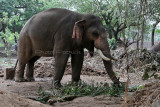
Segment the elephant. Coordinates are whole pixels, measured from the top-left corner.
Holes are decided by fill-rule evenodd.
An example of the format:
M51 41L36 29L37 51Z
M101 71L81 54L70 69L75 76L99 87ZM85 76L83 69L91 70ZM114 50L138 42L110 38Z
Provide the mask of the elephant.
M151 52L157 54L158 55L156 59L157 62L160 63L160 42L157 42L156 44L151 47Z
M112 68L112 64L111 60L117 60L111 56L110 51L109 45L107 39L107 35L104 27L101 20L97 15L89 14L83 14L75 12L70 10L59 8L53 8L46 10L32 16L26 23L20 32L18 50L18 59L19 61L18 65L18 69L15 74L15 82L31 81L35 81L33 76L34 72L34 63L41 57L55 57L55 70L54 79L56 86L61 85L61 80L64 74L65 69L69 56L71 56L72 76L72 82L78 82L80 79L80 75L83 63L84 57L84 47L88 50L91 56L93 56L94 48L96 48L103 59L103 62L106 70L113 83L119 84L119 79L115 75ZM24 73L24 69L27 64L27 69Z
M156 44L151 47L151 51L153 52L160 53L160 42L157 42Z

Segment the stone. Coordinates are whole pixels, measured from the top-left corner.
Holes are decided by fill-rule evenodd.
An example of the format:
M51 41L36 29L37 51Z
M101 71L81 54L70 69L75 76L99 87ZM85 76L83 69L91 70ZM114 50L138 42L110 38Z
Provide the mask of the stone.
M5 80L10 79L10 80L14 79L15 71L15 69L13 68L6 68L4 72L4 78Z

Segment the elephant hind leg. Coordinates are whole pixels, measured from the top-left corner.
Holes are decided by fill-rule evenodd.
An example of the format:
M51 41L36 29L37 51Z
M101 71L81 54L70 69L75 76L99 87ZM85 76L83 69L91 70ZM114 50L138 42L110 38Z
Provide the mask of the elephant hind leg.
M27 64L27 68L25 76L26 81L30 81L28 82L33 81L34 81L34 63L41 57L37 56L35 56L29 60Z
M22 37L21 35L19 39L18 52L18 61L19 59L18 67L18 71L16 71L15 76L15 81L17 82L21 82L25 81L24 76L24 72L26 64L30 61L33 56L32 47L31 43L32 45L30 38L26 35L22 34Z
M15 76L15 81L18 82L24 82L25 81L24 76L24 71L26 64L26 63L19 61L18 67L18 71L16 71Z

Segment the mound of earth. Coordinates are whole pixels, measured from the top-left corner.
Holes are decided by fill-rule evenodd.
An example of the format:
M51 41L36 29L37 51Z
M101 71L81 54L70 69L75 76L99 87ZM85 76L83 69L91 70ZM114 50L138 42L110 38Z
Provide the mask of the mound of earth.
M49 107L49 106L36 101L31 100L20 96L14 93L0 90L0 100L1 104L0 102L0 107Z
M118 69L121 73L124 70L126 70L128 64L129 73L130 72L141 72L139 71L143 72L147 70L156 70L155 69L158 71L159 70L160 72L159 64L160 66L159 62L158 64L160 58L159 58L160 56L156 55L158 54L153 53L149 50L145 49L140 49L138 53L136 49L128 49L127 53L125 52L123 48L120 48L114 51L112 51L112 55L118 58L118 61L113 61L113 64L114 68ZM153 67L154 65L155 67L153 68L156 68L154 69L152 69ZM148 66L149 65L151 66Z
M133 49L128 50L128 60L126 60L126 54L123 48L119 48L119 49L112 51L111 52L113 57L118 58L118 61L112 61L113 65L113 71L116 73L117 77L121 77L123 75L124 77L128 75L127 74L126 68L128 67L129 70L127 71L130 73L136 73L136 72L141 76L143 76L145 70L146 71L150 71L152 72L147 72L147 74L149 73L153 74L155 71L156 68L156 74L160 73L160 72L157 71L160 71L159 65L154 58L155 56L151 54L148 50L144 49L140 51L141 55L136 56L136 50L131 50ZM96 54L94 57L90 58L85 57L84 59L83 66L81 73L82 75L95 76L106 76L107 73L104 67L104 65L101 58ZM51 77L54 75L55 69L55 59L52 57L46 58L48 57L43 57L35 63L35 77L42 77L40 78L47 77ZM64 75L70 74L72 73L71 66L71 59L69 58L65 71ZM138 63L139 61L139 65Z
M132 106L137 107L144 106L144 105L148 107L160 107L160 82L158 81L156 81L145 85L145 87L141 90L134 93L130 99L128 103L129 106L134 107Z
M102 60L99 56L96 56L92 58L85 58L84 61L82 70L81 74L84 75L89 75L100 76L98 75L105 76L106 74L106 70L105 72L104 66ZM35 72L35 77L42 77L40 78L47 77L52 77L54 75L55 69L55 59L52 57L46 58L48 57L42 57L42 58L38 60L35 64L35 68L34 66ZM63 74L67 75L72 73L71 70L72 72L71 67L71 60L70 57L67 63L66 70L65 68L65 73Z

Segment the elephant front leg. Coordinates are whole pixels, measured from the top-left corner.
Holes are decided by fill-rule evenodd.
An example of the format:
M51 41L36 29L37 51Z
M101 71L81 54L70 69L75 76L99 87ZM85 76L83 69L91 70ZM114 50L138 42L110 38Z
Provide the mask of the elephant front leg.
M68 59L69 55L70 54L66 54L62 52L63 53L56 53L55 58L55 71L56 71L54 75L54 86L56 87L60 87L61 85L61 83L60 82L63 76Z
M72 72L72 82L78 82L80 79L80 75L83 63L84 56L84 52L82 49L81 51L73 52L73 54L71 56Z

